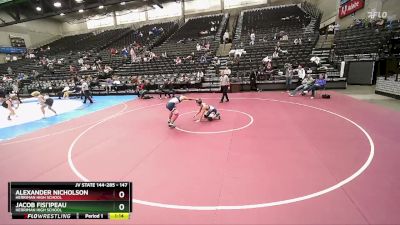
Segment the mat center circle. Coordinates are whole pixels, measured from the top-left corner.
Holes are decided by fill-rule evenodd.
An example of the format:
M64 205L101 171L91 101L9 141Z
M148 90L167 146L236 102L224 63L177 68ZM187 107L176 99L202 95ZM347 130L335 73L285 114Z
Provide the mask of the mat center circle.
M183 132L194 134L217 134L238 131L246 128L253 124L254 118L248 113L236 110L228 109L218 109L221 114L221 120L215 120L211 121L205 120L201 122L195 123L191 122L177 125L176 129ZM189 116L195 115L196 111L186 112L181 114L181 117Z

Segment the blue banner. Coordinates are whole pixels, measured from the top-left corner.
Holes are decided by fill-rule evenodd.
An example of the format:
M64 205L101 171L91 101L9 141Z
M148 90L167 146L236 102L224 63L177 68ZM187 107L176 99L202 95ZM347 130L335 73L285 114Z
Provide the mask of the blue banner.
M9 47L0 47L0 53L9 54L22 54L27 52L26 48Z

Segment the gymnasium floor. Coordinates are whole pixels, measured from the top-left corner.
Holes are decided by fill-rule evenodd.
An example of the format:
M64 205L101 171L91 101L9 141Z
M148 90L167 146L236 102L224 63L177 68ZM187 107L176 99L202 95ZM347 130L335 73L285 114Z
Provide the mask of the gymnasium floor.
M21 221L12 221L7 211L7 181L133 181L134 207L131 220L117 223L136 224L400 224L400 160L400 112L382 107L335 92L330 92L332 99L328 100L318 98L313 100L307 97L291 97L282 92L230 94L230 103L218 103L220 94L207 94L191 95L214 105L221 111L222 121L194 123L192 117L197 108L194 102L185 102L178 105L181 115L176 124L178 129L170 129L167 125L168 112L165 108L166 99L136 100L123 99L118 104L24 134L12 139L0 142L0 215L0 224L21 224ZM31 224L72 224L78 221L22 221ZM106 221L82 221L78 224L110 224L116 222ZM101 103L99 98L93 105Z

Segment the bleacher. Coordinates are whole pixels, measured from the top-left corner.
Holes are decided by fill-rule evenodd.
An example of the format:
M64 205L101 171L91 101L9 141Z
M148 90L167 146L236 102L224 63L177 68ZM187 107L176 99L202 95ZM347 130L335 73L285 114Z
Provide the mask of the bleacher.
M238 79L244 82L248 81L250 71L255 70L259 70L262 65L263 58L267 57L271 58L279 41L281 50L287 50L289 53L279 55L279 58L272 59L272 64L274 71L274 80L284 79L284 77L278 77L278 70L284 70L285 63L290 63L296 66L300 64L303 65L307 64L312 50L315 44L317 36L315 29L307 29L307 27L315 26L318 27L317 20L312 18L296 5L289 6L269 7L268 8L245 11L242 16L242 30L237 33L241 35L236 37L233 44L233 49L243 49L247 52L241 56L239 64L234 64L230 66L232 73L236 75ZM288 40L285 41L273 38L281 31L288 34ZM253 29L256 37L254 45L250 45L250 34ZM302 45L294 45L294 39L302 38Z
M338 31L335 35L334 44L335 42L335 54L340 56L354 54L373 54L373 53L377 54L382 46L386 39L385 36L387 32L379 32L374 29L370 28L363 28L355 27L351 28Z
M177 29L177 24L174 22L165 22L167 23L149 24L144 26L139 28L140 29L130 31L128 34L122 37L118 40L112 43L110 46L119 49L121 49L130 45L135 42L143 46L153 46L157 42L165 38ZM160 33L148 33L155 27ZM159 31L162 28L163 32Z
M173 80L180 87L185 87L186 91L214 91L218 89L219 69L224 69L227 64L232 69L232 80L245 85L249 84L249 75L252 70L262 70L263 65L262 59L267 56L271 58L278 41L280 42L280 49L289 51L272 60L273 72L270 80L259 78L258 83L263 84L283 84L285 79L282 75L285 63L290 63L295 67L299 65L308 66L313 48L318 38L319 18L313 15L319 15L317 10L311 6L306 4L307 8L303 9L296 5L277 6L243 11L237 22L237 27L232 49L242 48L247 52L241 56L239 63L231 64L227 58L221 58L221 66L216 66L211 63L220 45L220 37L226 28L227 15L220 14L198 17L189 19L180 27L173 22L146 25L138 29L124 28L64 37L44 47L50 46L50 51L39 52L39 56L43 55L50 59L64 59L62 64L54 63L51 71L40 65L38 59L26 59L1 65L0 68L5 72L10 65L16 75L20 72L27 74L36 69L40 74L39 81L27 85L28 91L39 87L47 89L59 89L72 81L72 75L69 65L77 65L78 59L85 54L85 60L91 66L98 57L102 58L102 64L111 66L114 70L113 75L129 83L133 78L147 81L156 86L168 80ZM147 46L143 51L150 50L158 56L150 62L131 62L130 57L124 59L120 53L112 57L109 48L116 48L120 52L123 47L127 47L135 42ZM82 71L78 69L77 76L81 77L104 78L104 74L92 69ZM282 31L290 36L287 41L279 40L273 38ZM338 78L338 73L332 73L328 80L345 82L345 78ZM210 43L210 48L197 51L196 46L198 44ZM255 45L250 45L250 32L254 29L256 36ZM292 41L297 38L302 38L302 44L296 46ZM148 33L155 28L164 30L156 34ZM205 75L202 79L197 76L197 71L203 71ZM175 64L176 57L182 58L182 64ZM317 71L313 71L313 67L306 70L315 75ZM201 57L206 58L206 62L200 62ZM168 55L162 57L163 52ZM189 55L193 59L186 59ZM141 54L142 50L136 54ZM272 89L276 89L275 85Z
M204 71L208 68L212 58L215 54L216 49L219 45L219 41L215 38L223 17L223 15L216 15L191 19L179 29L160 46L151 48L153 52L160 56L164 53L167 53L167 58L160 57L151 62L143 62L127 63L117 69L114 74L118 76L136 76L143 80L146 80L155 86L162 83L167 79L175 81L177 88L190 86L186 91L201 91L201 79L195 75L199 71ZM205 41L210 42L210 50L196 51L196 44ZM176 65L174 60L178 56L183 59L182 64ZM205 54L208 62L202 63L198 60ZM191 55L194 58L191 60L185 60L185 58ZM206 30L209 32L203 35L199 33ZM215 31L210 31L213 26ZM186 76L188 81L183 80Z
M161 54L165 52L170 56L187 56L194 52L196 53L196 44L203 42L209 42L211 46L210 53L214 55L216 50L219 45L219 41L215 39L219 27L223 18L223 14L218 14L220 15L215 15L196 18L189 19L185 24L166 41L160 46L153 49L156 54ZM211 27L215 27L215 31L211 31ZM199 34L204 31L209 32L205 34Z

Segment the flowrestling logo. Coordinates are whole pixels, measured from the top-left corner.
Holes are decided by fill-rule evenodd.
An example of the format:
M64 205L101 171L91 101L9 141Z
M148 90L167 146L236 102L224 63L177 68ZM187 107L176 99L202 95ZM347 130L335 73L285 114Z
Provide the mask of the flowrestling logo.
M363 0L349 0L344 4L340 6L339 11L339 17L342 18L359 10L363 8L365 3L364 2Z
M378 12L374 9L369 12L368 13L368 18L373 19L371 20L378 19L384 19L388 18L388 13L386 12Z

